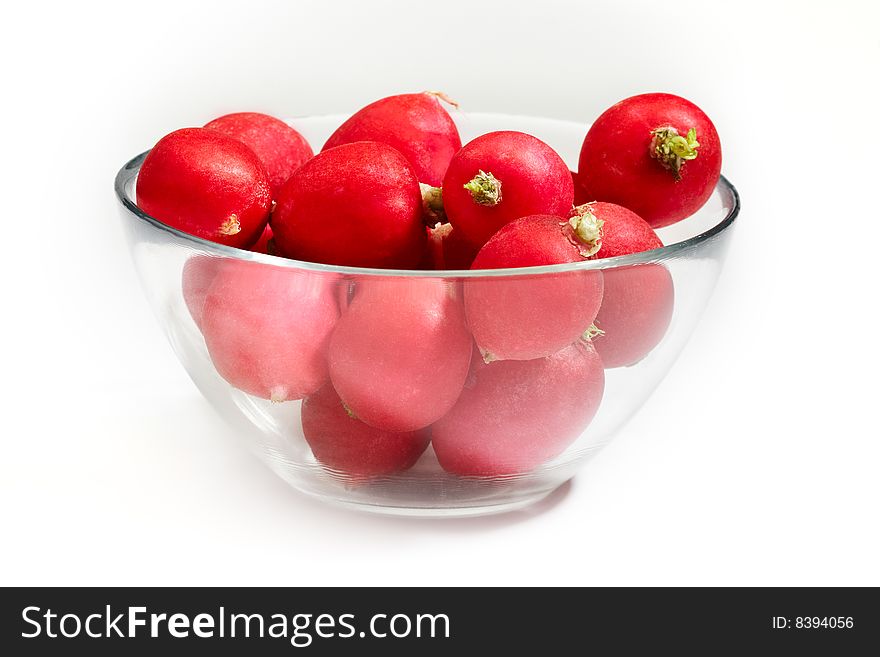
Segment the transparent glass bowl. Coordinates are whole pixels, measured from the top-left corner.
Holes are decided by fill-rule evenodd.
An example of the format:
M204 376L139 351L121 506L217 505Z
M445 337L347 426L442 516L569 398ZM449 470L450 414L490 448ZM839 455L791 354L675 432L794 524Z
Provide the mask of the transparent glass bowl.
M658 231L666 246L647 253L559 266L485 272L371 270L294 261L226 247L179 232L146 215L135 206L135 180L146 153L129 161L117 175L115 187L134 263L146 295L177 356L205 397L273 471L295 488L325 501L377 512L412 515L464 516L508 511L537 501L570 478L620 431L664 377L688 339L715 286L740 206L736 190L723 176L706 205L695 216ZM597 352L621 366L604 368L604 391L593 363L588 385L569 372L572 384L560 385L544 370L533 376L522 366L492 383L479 383L487 368L509 367L502 360L485 365L474 357L462 395L469 395L476 419L471 432L466 418L455 424L453 446L442 465L430 444L410 469L371 476L323 466L315 457L303 433L301 400L276 402L240 390L221 377L186 301L204 285L196 275L185 300L182 281L188 261L190 270L232 265L246 271L250 282L284 278L303 296L285 302L290 313L306 313L316 306L344 309L361 288L372 287L372 294L400 295L402 281L430 295L439 285L448 291L451 303L458 304L476 282L486 293L514 300L524 308L534 301L536 314L553 326L572 321L567 308L547 308L546 285L569 287L600 271L606 285L598 323L607 333L592 340ZM530 133L552 145L572 167L587 127L580 123L498 114L454 114L464 142L489 131L508 129ZM345 117L341 115L298 119L293 124L318 148ZM446 413L449 391L437 395L437 408L422 408L422 417ZM215 355L235 349L221 341L236 333L233 329L212 337ZM327 344L302 352L302 360L327 357ZM380 399L391 381L366 381ZM296 369L299 352L287 345L286 362ZM564 422L554 409L575 410ZM589 418L596 395L602 395L598 410ZM593 348L581 345L575 361ZM437 372L451 366L443 356ZM604 307L613 316L602 324ZM318 380L325 365L317 363ZM475 467L468 462L471 446ZM399 396L390 403L401 408Z

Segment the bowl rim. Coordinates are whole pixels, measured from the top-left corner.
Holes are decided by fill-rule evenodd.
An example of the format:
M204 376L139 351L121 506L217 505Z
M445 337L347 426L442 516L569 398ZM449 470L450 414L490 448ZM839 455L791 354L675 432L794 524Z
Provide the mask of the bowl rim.
M722 174L714 188L731 199L732 203L726 215L716 224L695 236L648 251L595 260L541 266L484 270L412 270L371 268L324 264L259 253L221 244L181 231L162 222L141 210L127 192L128 185L136 177L149 149L127 161L115 176L114 188L118 201L132 215L142 222L192 244L193 247L219 257L233 258L276 266L320 272L363 276L445 278L486 278L586 270L597 270L661 262L710 241L730 228L738 217L741 205L739 194L735 186ZM549 118L482 112L470 112L468 117L501 117L571 123L575 122ZM328 117L302 117L303 119Z

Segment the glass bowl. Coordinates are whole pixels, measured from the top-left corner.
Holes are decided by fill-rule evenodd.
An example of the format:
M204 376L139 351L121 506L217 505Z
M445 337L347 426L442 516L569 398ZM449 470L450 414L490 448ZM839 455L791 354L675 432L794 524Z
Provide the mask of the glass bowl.
M502 512L534 503L568 480L620 431L665 376L689 337L716 283L740 206L736 189L723 177L700 212L658 232L666 246L646 253L565 265L484 272L372 270L295 261L222 246L178 231L146 215L135 204L135 182L145 152L121 168L114 184L132 257L146 296L175 353L204 396L274 472L298 490L328 502L376 512L421 516L463 516ZM462 356L460 325L480 322L469 315L462 321L463 299L479 297L526 315L500 328L528 342L533 322L551 332L578 325L577 305L558 301L599 275L604 283L604 296L596 325L606 331L537 361L483 360L467 334L468 356ZM552 145L572 167L588 126L566 121L497 114L455 112L463 142L493 130L525 131ZM238 272L230 278L255 300L247 308L213 314L209 341L199 328L207 286L217 270ZM292 123L317 148L346 117L339 115L298 119ZM255 353L240 350L243 331L280 342ZM401 322L414 321L426 338L398 337L409 346L394 353ZM347 338L332 339L346 313L374 317L347 329ZM431 375L417 380L398 380L414 361L424 374L427 359ZM454 340L437 322L455 322ZM369 343L370 354L359 357L355 343ZM367 418L383 432L362 425L352 415ZM348 404L340 403L332 386L344 391ZM418 312L437 313L443 317L425 320ZM394 326L382 326L383 312ZM310 394L312 400L290 399Z

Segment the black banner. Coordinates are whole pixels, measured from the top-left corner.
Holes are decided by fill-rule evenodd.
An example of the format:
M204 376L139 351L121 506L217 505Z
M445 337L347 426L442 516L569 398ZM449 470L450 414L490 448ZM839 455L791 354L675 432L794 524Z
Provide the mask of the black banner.
M472 654L479 649L516 654L579 654L614 647L613 654L626 654L631 650L714 654L736 650L797 650L802 654L854 654L855 648L880 645L880 608L876 589L708 589L507 589L227 588L209 589L125 588L36 589L3 589L0 610L0 647L6 655L63 655L75 650L91 655L289 654L342 655L353 654L426 655Z

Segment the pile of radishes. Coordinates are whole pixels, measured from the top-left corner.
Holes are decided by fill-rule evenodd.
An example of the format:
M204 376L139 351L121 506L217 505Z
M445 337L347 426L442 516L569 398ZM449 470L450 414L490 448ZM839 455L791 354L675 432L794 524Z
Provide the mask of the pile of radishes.
M673 314L673 280L662 263L650 263L605 269L562 268L548 272L462 278L328 271L201 255L190 258L183 269L183 296L219 374L233 386L253 396L279 402L302 399L302 431L316 459L329 469L357 478L385 475L411 468L430 443L442 468L455 475L497 476L527 472L561 454L589 425L603 397L605 368L633 365L661 341ZM485 133L463 146L442 94L428 92L387 97L361 109L334 131L318 155L293 127L265 114L241 113L221 117L200 128L182 128L162 138L144 159L137 181L137 203L147 214L179 230L225 245L316 263L385 269L482 270L554 265L631 254L663 246L654 229L689 217L706 202L720 178L720 142L710 119L690 101L668 94L644 94L618 102L595 120L582 145L578 173L572 173L554 149L530 134L508 131Z

